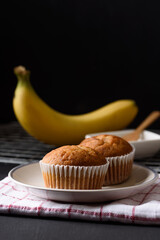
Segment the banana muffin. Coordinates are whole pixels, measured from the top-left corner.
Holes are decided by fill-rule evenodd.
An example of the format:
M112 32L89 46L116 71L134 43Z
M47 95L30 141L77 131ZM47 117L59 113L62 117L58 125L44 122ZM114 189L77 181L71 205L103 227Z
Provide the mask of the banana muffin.
M91 148L84 146L70 145L66 145L53 150L45 155L41 161L40 160L40 165L44 181L46 187L50 188L67 189L97 189L101 188L104 182L106 173L108 169L109 162L100 154L95 150Z
M84 139L80 144L80 146L86 146L91 148L95 150L99 153L109 161L109 166L105 179L105 185L118 184L128 179L131 174L134 157L135 151L134 147L128 142L126 141L122 138L117 136L103 134L101 135L100 135L89 138Z

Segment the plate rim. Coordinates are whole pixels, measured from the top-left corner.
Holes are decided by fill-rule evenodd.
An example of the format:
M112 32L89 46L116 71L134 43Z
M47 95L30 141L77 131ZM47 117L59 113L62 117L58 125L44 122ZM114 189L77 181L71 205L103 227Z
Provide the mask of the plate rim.
M157 181L159 177L158 173L152 169L148 167L140 165L140 164L135 163L134 162L133 167L134 165L152 172L154 175L154 177L150 180L139 184L126 187L115 188L111 189L110 188L94 189L59 189L51 188L36 186L31 185L23 183L14 179L13 177L13 173L17 170L21 168L25 167L29 165L39 164L39 162L31 162L33 163L21 164L15 167L8 172L8 175L9 179L15 183L24 187L33 189L49 191L55 192L80 193L88 193L105 192L127 190L127 189L129 190L133 188L137 188L142 187L140 186L146 187Z

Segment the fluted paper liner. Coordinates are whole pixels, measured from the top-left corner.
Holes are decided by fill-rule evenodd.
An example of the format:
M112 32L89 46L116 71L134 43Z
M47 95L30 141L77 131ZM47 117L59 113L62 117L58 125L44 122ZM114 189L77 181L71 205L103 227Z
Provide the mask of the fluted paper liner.
M40 165L44 181L46 187L50 188L63 189L97 189L101 188L104 183L105 178L108 168L109 163L110 162L106 161L106 164L97 166L77 166L57 165L52 165L44 163L40 160Z
M121 183L128 179L131 174L132 170L133 162L135 153L135 149L133 145L131 145L133 150L128 154L116 157L106 157L106 161L107 159L109 161L109 165L108 170L106 174L104 185L108 185L117 184Z

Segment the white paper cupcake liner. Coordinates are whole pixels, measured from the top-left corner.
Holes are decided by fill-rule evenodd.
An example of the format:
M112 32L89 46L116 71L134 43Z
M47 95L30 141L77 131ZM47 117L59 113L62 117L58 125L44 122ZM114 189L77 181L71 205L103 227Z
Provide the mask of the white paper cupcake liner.
M128 179L131 174L132 170L133 162L135 154L135 149L133 145L131 144L133 150L128 154L116 157L108 157L105 159L109 161L109 165L108 170L106 174L104 185L108 185L117 184L121 183Z
M44 163L40 160L40 165L44 181L46 187L50 188L63 189L97 189L101 188L104 182L106 174L108 169L109 163L110 162L106 161L106 164L98 166L72 166L56 165L52 165Z

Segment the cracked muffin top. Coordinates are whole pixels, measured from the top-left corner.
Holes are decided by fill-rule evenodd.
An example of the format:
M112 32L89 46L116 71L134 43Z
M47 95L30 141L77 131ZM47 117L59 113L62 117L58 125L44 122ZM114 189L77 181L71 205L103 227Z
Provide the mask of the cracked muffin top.
M53 150L45 155L41 161L44 163L52 165L52 164L56 165L60 165L79 166L96 166L106 164L106 161L104 157L95 150L89 147L77 145L66 145Z
M118 156L125 155L129 153L133 150L131 145L125 140L120 137L112 135L108 135L104 134L102 135L100 135L84 139L79 145L89 147L95 150L101 154L102 154L103 157L113 157Z

